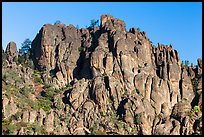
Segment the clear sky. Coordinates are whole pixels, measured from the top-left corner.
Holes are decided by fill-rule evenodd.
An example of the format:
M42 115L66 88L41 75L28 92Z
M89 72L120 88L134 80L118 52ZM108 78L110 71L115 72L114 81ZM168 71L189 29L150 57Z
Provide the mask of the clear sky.
M188 60L197 65L197 58L202 58L202 2L130 2L2 2L2 43L4 50L8 42L12 41L16 42L18 48L20 48L23 41L27 38L33 40L43 25L47 23L53 24L57 20L58 20L67 25L72 24L76 26L79 25L79 28L89 26L92 19L100 19L100 15L105 14L111 14L115 17L125 21L127 30L132 27L139 27L141 30L146 32L146 34L156 46L158 42L165 44L172 44L174 49L178 51L181 60Z

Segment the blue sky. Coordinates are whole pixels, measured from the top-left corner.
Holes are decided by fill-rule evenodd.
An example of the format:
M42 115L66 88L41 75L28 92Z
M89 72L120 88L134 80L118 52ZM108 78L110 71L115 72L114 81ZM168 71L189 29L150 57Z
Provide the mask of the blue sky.
M2 2L2 43L4 50L8 42L12 41L16 42L18 48L20 48L23 41L27 38L33 40L43 25L47 23L53 24L57 20L58 20L67 25L72 24L81 27L89 26L92 19L100 19L101 14L111 14L115 17L125 21L127 30L132 27L139 27L141 30L146 32L146 34L156 46L158 42L165 44L172 44L174 49L178 51L181 60L188 60L197 65L197 58L202 58L202 2L130 2Z

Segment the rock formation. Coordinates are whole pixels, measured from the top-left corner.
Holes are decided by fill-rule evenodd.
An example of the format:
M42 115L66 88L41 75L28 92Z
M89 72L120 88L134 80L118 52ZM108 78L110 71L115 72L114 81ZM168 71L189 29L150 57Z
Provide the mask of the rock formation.
M9 42L6 49L7 59L10 63L14 62L18 60L18 53L17 49L16 44L15 42Z
M172 45L166 45L158 43L158 46L153 45L145 32L139 32L135 27L126 32L125 22L110 15L106 14L101 16L101 22L100 27L78 29L71 25L59 24L57 25L45 24L40 30L33 41L31 47L31 55L36 69L43 73L42 77L44 85L51 84L60 92L52 97L52 107L46 114L43 109L34 110L32 114L24 111L22 115L22 122L33 123L37 122L40 126L44 126L46 134L138 134L146 135L155 134L179 135L202 134L202 115L201 111L194 110L195 106L202 109L202 60L198 58L198 67L194 68L193 66L185 67L181 65L178 51L174 49ZM8 61L12 61L17 56L13 50L7 50L9 56ZM3 110L5 113L5 106L9 105L9 99L5 97L3 104ZM14 107L12 113L6 115L7 118L18 111ZM17 134L26 134L22 127ZM196 84L191 84L194 79ZM11 45L10 43L7 49L10 49ZM31 84L35 89L35 83ZM32 134L38 134L35 130Z

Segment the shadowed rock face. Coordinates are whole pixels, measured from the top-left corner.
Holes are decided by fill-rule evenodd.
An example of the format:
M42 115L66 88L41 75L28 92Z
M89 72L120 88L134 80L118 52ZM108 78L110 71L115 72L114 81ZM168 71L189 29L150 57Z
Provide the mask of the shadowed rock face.
M158 43L157 47L151 43L145 32L140 32L135 28L131 28L129 32L126 29L125 22L110 15L106 14L101 16L101 22L100 27L95 26L93 29L87 28L78 29L71 25L67 26L64 24L53 25L49 24L44 25L34 39L31 46L31 50L34 64L36 68L44 72L43 79L48 83L54 84L56 88L60 89L69 84L73 85L69 91L65 91L65 99L67 103L63 104L64 110L62 111L53 110L37 119L42 124L42 117L49 119L44 122L47 132L55 132L55 124L53 124L55 117L55 113L70 113L71 117L69 123L63 122L60 134L65 134L66 129L72 134L88 134L90 130L93 126L96 130L103 131L107 134L113 132L119 134L191 134L198 132L193 129L192 121L198 120L201 116L189 117L193 104L202 105L202 77L198 79L197 89L196 94L193 90L193 86L191 80L202 74L202 60L198 58L198 67L194 69L191 65L187 68L181 66L178 50L173 49L173 45L166 45ZM113 122L113 116L114 112L119 118L117 122ZM124 122L126 128L119 128L119 121ZM41 109L38 115L44 114ZM133 132L133 129L137 129L137 133ZM187 124L182 124L184 120ZM54 76L50 76L51 72ZM58 95L56 100L60 98Z

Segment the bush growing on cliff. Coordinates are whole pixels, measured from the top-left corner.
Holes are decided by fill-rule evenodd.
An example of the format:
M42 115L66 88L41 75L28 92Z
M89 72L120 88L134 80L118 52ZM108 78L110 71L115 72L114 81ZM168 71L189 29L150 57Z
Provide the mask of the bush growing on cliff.
M57 25L62 23L60 22L62 21L58 20L56 21L55 21L54 25Z
M7 56L7 54L6 53L2 53L2 62L6 60Z
M196 112L196 113L201 111L199 106L194 106L193 111Z
M38 108L40 109L41 108L45 111L47 112L48 111L51 109L52 103L51 101L46 99L47 98L40 98L38 101Z
M186 61L182 61L181 64L182 66L187 67L191 64L190 63L189 60L184 60Z
M79 47L78 50L79 52L83 52L84 51L84 47Z
M136 125L137 124L141 124L142 123L141 118L141 114L139 112L137 115L136 113L135 120Z
M90 28L92 28L93 29L95 25L99 27L99 20L92 19L91 21Z

